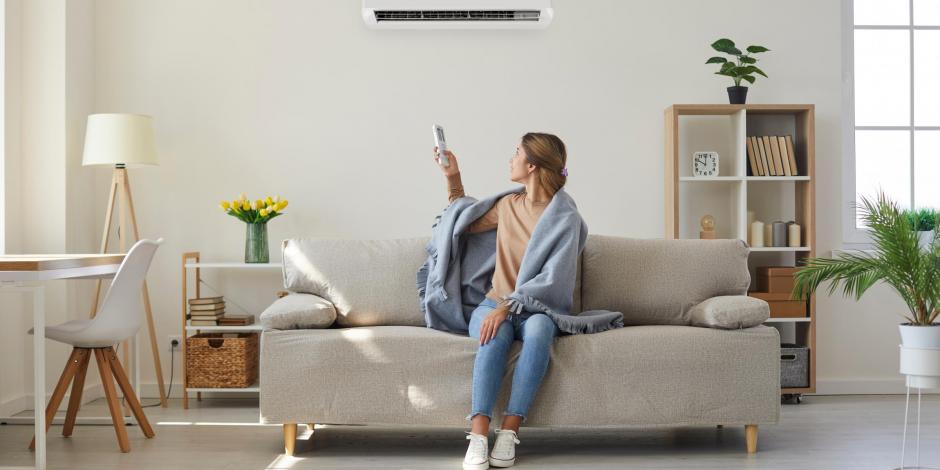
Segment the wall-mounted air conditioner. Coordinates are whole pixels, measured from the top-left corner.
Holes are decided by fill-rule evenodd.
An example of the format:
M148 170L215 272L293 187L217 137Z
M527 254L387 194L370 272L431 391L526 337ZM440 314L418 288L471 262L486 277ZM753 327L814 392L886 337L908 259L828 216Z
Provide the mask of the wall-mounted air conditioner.
M362 16L367 26L376 29L539 29L547 27L552 22L553 12L550 0L362 0Z

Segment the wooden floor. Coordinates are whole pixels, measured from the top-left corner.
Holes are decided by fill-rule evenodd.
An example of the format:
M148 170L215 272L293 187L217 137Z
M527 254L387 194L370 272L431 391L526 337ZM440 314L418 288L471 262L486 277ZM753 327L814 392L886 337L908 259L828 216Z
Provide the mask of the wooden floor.
M545 469L602 469L625 468L650 469L876 469L891 469L899 466L904 396L805 396L802 404L783 405L780 425L761 426L757 455L746 455L743 425L724 428L700 427L602 430L558 429L521 429L516 468ZM191 400L191 410L183 411L179 400L172 400L169 409L145 408L157 436L147 441L137 426L128 428L132 450L128 455L119 453L112 426L77 426L71 438L62 438L60 424L49 430L49 469L286 469L459 469L466 447L464 429L348 426L317 426L315 439L298 442L298 455L294 458L282 456L282 427L258 425L257 399L211 399L198 402ZM924 396L921 435L921 466L940 467L940 395ZM27 447L33 431L30 425L1 425L0 430L0 466L31 466L32 456ZM106 416L107 410L102 399L85 406L79 416Z

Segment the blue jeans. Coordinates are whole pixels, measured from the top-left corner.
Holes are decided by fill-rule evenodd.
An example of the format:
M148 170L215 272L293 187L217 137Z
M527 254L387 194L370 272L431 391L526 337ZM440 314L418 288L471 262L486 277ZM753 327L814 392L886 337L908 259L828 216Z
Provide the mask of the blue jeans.
M510 398L504 415L512 415L521 416L524 423L529 408L547 370L550 358L550 351L555 337L559 335L559 330L550 317L543 313L525 313L518 315L511 314L499 326L496 335L485 344L480 345L476 355L473 373L472 388L472 410L467 419L481 413L492 420L492 411L506 369L509 349L515 338L523 342L521 354L514 370ZM497 305L493 299L485 298L477 308L472 312L469 327L470 336L479 340L482 321Z

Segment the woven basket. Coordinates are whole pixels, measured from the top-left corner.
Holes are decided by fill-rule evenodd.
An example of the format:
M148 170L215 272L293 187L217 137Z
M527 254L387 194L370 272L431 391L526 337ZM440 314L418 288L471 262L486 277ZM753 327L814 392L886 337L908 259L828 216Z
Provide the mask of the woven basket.
M187 355L187 387L192 388L243 388L251 386L258 378L258 361L259 339L257 333L239 333L237 338L231 337L223 338L221 333L201 333L186 338Z

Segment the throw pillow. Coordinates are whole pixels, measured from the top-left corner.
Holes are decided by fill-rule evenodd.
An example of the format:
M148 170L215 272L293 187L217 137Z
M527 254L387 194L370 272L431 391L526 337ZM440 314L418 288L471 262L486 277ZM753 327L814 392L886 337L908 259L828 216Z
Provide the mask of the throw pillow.
M752 297L741 295L734 295L730 296L718 296L710 298L694 306L690 311L691 323L695 326L724 329L734 329L749 328L761 324L769 318L769 305L766 301Z

